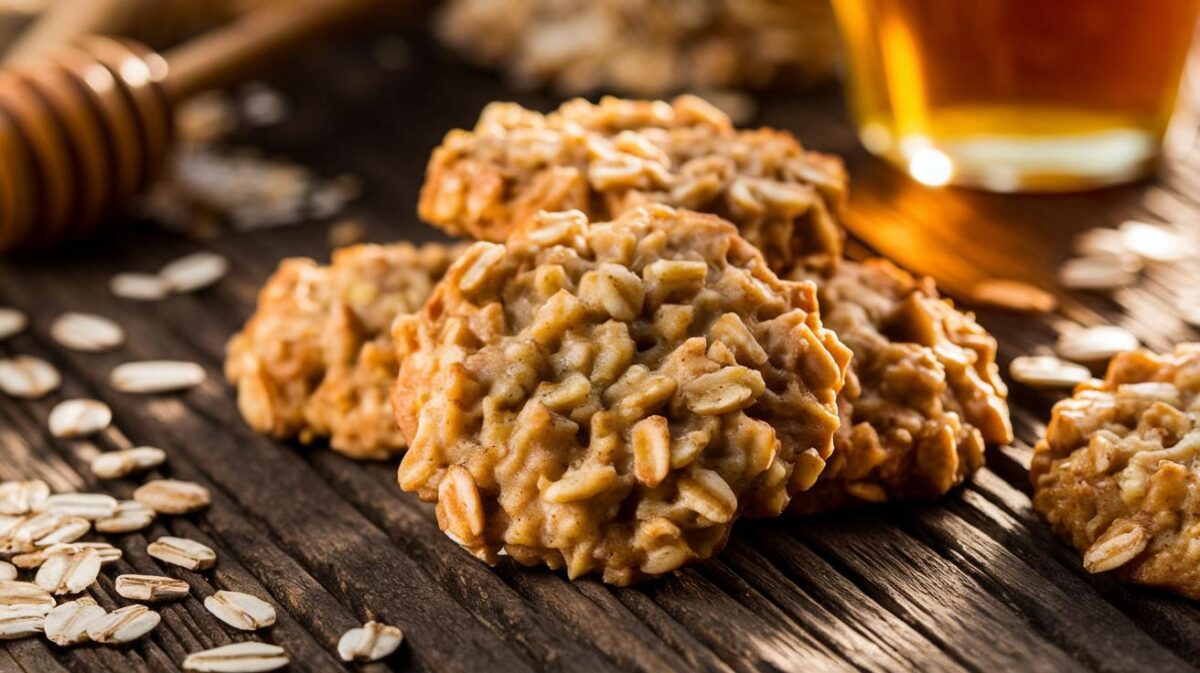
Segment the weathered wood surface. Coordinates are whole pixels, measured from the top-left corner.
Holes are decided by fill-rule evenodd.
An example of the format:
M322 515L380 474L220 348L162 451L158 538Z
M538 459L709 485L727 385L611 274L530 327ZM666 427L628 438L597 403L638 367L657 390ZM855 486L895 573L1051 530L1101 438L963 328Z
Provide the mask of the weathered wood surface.
M188 580L196 597L162 607L164 622L150 637L130 647L57 649L36 638L0 646L0 671L173 671L189 652L246 638L217 624L196 600L224 587L266 596L280 608L279 624L263 635L292 653L294 671L342 670L334 646L343 631L372 617L403 627L407 641L397 656L363 670L494 671L866 670L871 671L1179 671L1200 663L1200 609L1193 603L1083 573L1076 553L1055 539L1031 508L1025 466L1053 398L1012 387L1017 442L991 452L988 465L970 485L939 503L888 506L798 520L742 523L719 558L641 587L618 589L541 570L482 566L438 531L429 507L394 486L394 464L359 464L318 448L302 450L257 436L241 423L220 372L224 342L250 312L256 290L280 259L294 254L328 258L327 224L318 223L197 243L131 223L120 236L48 257L25 257L0 264L0 302L32 313L33 329L0 346L0 354L31 353L53 360L66 375L63 390L46 400L27 402L0 397L0 478L41 477L57 488L99 488L85 466L95 450L130 443L159 445L170 453L165 473L206 483L214 492L214 505L200 516L162 520L146 531L118 538L125 555L115 570L163 573ZM794 130L812 147L844 154L855 180L850 222L860 241L959 292L981 274L1049 281L1074 231L1135 216L1193 222L1200 211L1200 166L1185 157L1153 182L1082 196L1016 198L920 188L858 149L834 89L802 97L772 97L754 121ZM243 140L302 161L329 176L348 171L363 177L367 194L353 209L377 240L436 238L413 214L425 157L448 128L470 124L486 101L505 97L548 109L550 98L514 94L489 75L456 65L414 35L411 67L389 72L374 64L370 34L307 53L270 78L295 105L289 122L245 135ZM1158 272L1149 282L1110 297L1066 295L1064 314L1079 322L1122 324L1157 348L1196 335L1169 311L1169 297L1198 276L1188 269ZM114 299L105 286L116 271L149 270L199 247L211 247L234 260L231 275L213 289L148 305ZM196 360L208 369L210 381L185 395L147 398L116 393L107 383L108 371L121 361L162 357ZM68 308L101 312L124 324L130 343L113 354L87 355L63 351L45 336L49 320ZM44 427L53 400L88 395L110 403L119 429L92 442L54 440ZM146 541L164 533L193 537L217 549L221 560L214 572L199 574L162 566L144 554ZM1002 361L1052 342L1056 321L985 311L980 318L1002 341ZM118 604L108 571L93 595L106 608ZM118 482L114 491L128 497L135 483Z

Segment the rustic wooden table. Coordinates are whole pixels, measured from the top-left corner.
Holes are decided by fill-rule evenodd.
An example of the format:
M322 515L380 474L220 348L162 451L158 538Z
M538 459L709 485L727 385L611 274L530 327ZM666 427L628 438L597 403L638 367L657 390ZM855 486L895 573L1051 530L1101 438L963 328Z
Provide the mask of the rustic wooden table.
M505 564L489 570L438 532L430 507L396 489L393 464L358 464L321 448L302 449L261 438L242 424L220 372L224 342L250 313L256 290L282 257L328 257L325 222L227 237L201 244L132 223L115 236L48 257L19 257L0 264L0 303L31 312L34 328L0 346L0 354L29 353L50 359L65 372L62 391L33 403L0 396L0 478L40 477L60 489L104 489L85 467L93 445L50 438L44 421L53 402L67 396L94 396L114 407L115 425L130 441L166 448L169 474L210 486L215 504L202 515L159 522L146 531L117 538L125 554L116 571L172 574L190 582L194 597L162 607L163 625L133 646L58 649L35 637L3 644L0 671L163 671L176 669L187 653L245 638L215 623L198 600L221 587L266 596L280 608L278 624L263 635L291 652L294 671L341 670L334 647L342 632L371 617L404 627L407 642L395 657L363 670L505 671L987 670L1176 671L1200 662L1200 610L1191 602L1083 573L1077 553L1055 539L1030 506L1026 464L1054 398L1013 385L1014 445L996 450L971 484L938 503L886 506L806 519L742 523L719 558L644 586L620 589ZM1194 222L1200 210L1200 162L1193 156L1172 163L1152 182L1080 196L1006 197L921 188L859 149L835 89L802 97L771 97L753 122L795 130L808 146L845 155L855 183L849 222L861 244L942 281L953 295L980 276L998 275L1032 280L1048 286L1074 232L1134 217ZM425 158L447 129L471 124L486 101L514 98L545 110L554 100L507 91L494 77L460 66L410 34L411 65L386 71L371 56L376 37L359 35L304 54L269 79L287 94L295 109L285 124L243 135L242 140L295 158L329 176L348 171L363 177L367 195L351 209L368 223L371 240L437 238L413 213ZM1154 348L1196 336L1170 312L1169 296L1200 278L1196 269L1165 269L1113 296L1065 295L1062 315L1043 319L983 310L980 320L1000 338L1002 362L1052 342L1059 320L1123 324ZM231 275L213 289L156 303L135 303L110 296L106 280L117 271L149 270L199 247L215 249L233 260ZM166 357L199 361L211 375L204 385L184 395L146 398L117 393L106 383L110 368L126 360ZM113 354L85 355L59 349L46 337L49 320L70 308L96 311L120 321L130 334L129 344ZM146 541L163 533L193 537L218 549L220 565L204 575L163 567L145 555ZM106 608L118 604L108 570L91 593ZM113 491L127 498L135 484L122 481ZM104 448L118 439L111 434L94 442Z

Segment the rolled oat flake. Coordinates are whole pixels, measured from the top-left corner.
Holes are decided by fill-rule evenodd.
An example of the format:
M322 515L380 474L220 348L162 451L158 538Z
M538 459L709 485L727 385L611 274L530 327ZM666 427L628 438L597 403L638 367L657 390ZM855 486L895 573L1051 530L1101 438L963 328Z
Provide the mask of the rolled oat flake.
M94 520L112 516L118 505L118 501L110 495L99 493L65 493L52 495L35 507L35 511L42 512L53 512L66 516Z
M0 581L8 581L15 580L18 574L16 566L6 561L0 561Z
M187 596L190 590L189 585L183 580L162 576L131 574L118 575L115 581L115 588L118 594L130 600L149 602L155 602L179 599Z
M19 333L24 330L28 323L28 319L26 314L14 308L6 307L0 307L0 341L7 339Z
M1110 290L1128 286L1136 282L1138 264L1130 263L1131 258L1135 263L1138 259L1113 255L1104 255L1078 258L1066 261L1059 270L1059 282L1065 287L1073 289L1094 290Z
M132 473L155 468L165 463L166 454L162 449L146 446L102 453L92 460L90 467L93 473L98 477L105 479L114 479L123 477Z
M87 626L88 635L91 640L104 644L119 644L131 642L146 635L158 625L161 619L159 614L142 605L131 605L119 609L90 621Z
M55 601L50 592L31 582L15 581L0 581L0 612L19 609L40 610L41 615L49 612L55 605Z
M91 529L90 521L82 517L68 516L52 512L48 512L44 514L54 517L53 525L48 528L44 534L35 537L33 541L34 545L40 547L47 547L61 543L71 543L86 535Z
M110 280L109 289L115 295L123 298L141 301L154 301L166 298L170 290L166 283L157 275L132 273L122 273L115 276Z
M197 252L169 263L159 272L159 277L171 291L178 293L192 292L209 286L220 280L228 272L229 262L224 256L209 252Z
M57 606L46 615L44 625L44 632L47 639L60 646L69 646L83 643L89 640L87 629L89 623L93 620L104 616L106 612L89 597L82 597L73 601L65 602Z
M254 641L247 641L215 648L191 654L183 662L183 670L213 673L250 673L276 670L288 665L289 659L284 649L278 646Z
M88 313L68 312L57 317L50 325L50 334L55 341L66 348L83 352L102 352L116 348L125 342L125 331L115 322L102 316Z
M991 279L977 282L971 289L971 297L976 303L1017 311L1033 313L1049 313L1057 307L1057 299L1049 293L1035 286L1020 281L1003 279Z
M199 385L206 379L206 372L198 364L184 361L158 360L126 363L114 368L110 377L111 384L118 390L129 393L162 393L179 391Z
M35 584L56 595L80 593L95 582L100 572L101 562L99 554L93 548L50 555L36 573Z
M134 500L119 502L112 516L103 519L99 519L94 522L95 529L101 533L126 533L142 529L149 525L156 517L156 512L148 506Z
M202 509L211 503L211 495L207 488L197 483L170 479L160 479L148 482L137 489L133 495L134 499L159 513L172 514L187 514Z
M99 555L102 566L120 559L123 555L121 550L105 542L71 542L69 543L57 543L36 551L13 556L12 561L18 568L27 569L40 567L50 557L61 554L82 552L89 549L93 550Z
M1054 349L1061 357L1078 362L1094 362L1107 360L1119 353L1136 349L1139 344L1138 340L1133 334L1122 328L1114 326L1099 326L1069 331L1061 334Z
M168 536L162 536L147 546L147 553L158 560L191 570L201 570L213 567L216 561L216 554L214 550L200 543L190 539Z
M49 485L40 480L29 480L25 481L6 481L0 484L0 515L21 515L29 513L36 504L46 499L50 493Z
M37 357L26 355L19 355L14 357L0 360L0 390L12 396L29 399L39 398L58 388L61 383L61 377L58 371L49 363Z
M1030 386L1041 388L1070 388L1091 378L1091 372L1086 367L1065 361L1053 356L1019 356L1012 361L1009 371L1013 379Z
M275 623L276 617L275 609L269 604L254 596L240 592L221 590L205 599L204 606L216 617L234 628L251 631L267 627Z
M51 410L48 419L48 425L53 436L61 438L77 438L89 436L107 428L113 419L111 409L103 402L92 399L70 399L59 403Z
M399 628L373 621L368 621L362 627L349 630L343 635L338 644L339 655L344 662L359 661L366 662L377 661L392 655L400 645L403 639L403 633Z
M41 632L44 628L45 612L27 607L0 609L0 640L9 640L22 638L34 635Z

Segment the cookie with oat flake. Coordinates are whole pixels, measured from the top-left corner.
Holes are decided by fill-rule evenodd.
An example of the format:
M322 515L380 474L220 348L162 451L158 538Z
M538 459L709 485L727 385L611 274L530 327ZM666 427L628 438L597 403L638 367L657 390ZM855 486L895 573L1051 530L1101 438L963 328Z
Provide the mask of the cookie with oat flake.
M846 384L838 400L842 423L835 436L835 451L816 486L795 498L788 511L803 514L860 504L909 499L934 499L947 493L983 465L986 444L1010 442L1012 434L1004 384L995 361L997 342L968 314L957 311L949 301L940 298L931 279L919 280L883 259L860 262L845 260L831 272L797 274L816 282L823 321L854 352Z
M850 352L820 323L813 284L780 280L731 224L710 215L657 206L633 209L612 222L590 223L580 211L537 215L518 228L506 244L476 243L451 267L421 312L398 319L393 330L401 368L392 396L398 422L411 443L397 474L402 488L436 503L441 529L477 556L492 563L502 551L522 563L565 567L570 578L600 572L607 583L622 584L665 573L720 551L737 516L777 516L795 493L811 487L829 456L838 420L835 399L843 384Z
M1081 551L1084 568L1093 573L1110 572L1123 581L1158 587L1200 600L1200 420L1196 414L1200 380L1200 343L1178 345L1173 353L1159 355L1142 349L1118 355L1110 364L1105 378L1078 385L1073 397L1056 404L1044 438L1036 445L1031 467L1035 506L1058 534Z
M669 102L605 98L597 105L577 98L545 116L508 102L487 105L473 131L452 130L431 156L418 210L423 219L453 234L502 243L515 227L540 211L580 210L596 221L613 219L632 207L654 203L716 214L737 225L742 236L761 250L772 270L785 275L803 258L811 267L819 258L832 263L841 257L843 235L835 217L845 199L847 179L839 158L805 150L791 134L771 129L736 130L725 114L695 96L686 95Z
M432 243L419 247L406 243L385 245L360 245L336 250L328 267L303 258L285 260L260 292L256 312L227 346L226 377L237 387L239 411L254 429L278 438L297 438L306 443L327 436L333 448L356 458L384 458L405 448L405 442L394 422L387 394L398 368L390 338L390 324L397 315L417 310L460 249Z

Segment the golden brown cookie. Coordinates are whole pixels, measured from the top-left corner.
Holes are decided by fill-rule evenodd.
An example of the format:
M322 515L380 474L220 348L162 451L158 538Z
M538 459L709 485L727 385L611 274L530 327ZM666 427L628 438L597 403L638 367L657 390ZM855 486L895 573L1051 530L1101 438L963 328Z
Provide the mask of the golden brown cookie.
M769 516L782 512L792 494L810 487L826 463L838 421L835 399L843 384L849 353L819 319L813 284L779 280L733 226L714 216L654 206L629 211L611 223L591 223L579 212L535 215L504 244L477 242L451 267L421 312L397 320L393 333L402 367L392 396L397 418L411 445L398 470L401 487L437 504L439 526L463 546L490 563L502 552L522 563L565 567L571 577L599 571L607 582L623 585L717 553L738 515Z
M1007 443L1012 437L1005 388L995 362L996 342L970 315L958 311L947 301L940 298L930 278L919 281L882 258L862 262L844 261L830 274L815 275L823 322L854 352L845 387L837 400L842 423L835 436L835 451L816 486L794 498L788 512L803 514L860 504L905 499L933 499L942 496L983 465L986 442Z
M737 87L761 87L773 84L803 85L833 77L837 59L837 37L827 0L451 0L439 18L436 31L440 39L475 64L504 70L517 85L549 87L572 94L610 90L655 98L685 90Z
M1200 600L1200 401L1200 344L1182 344L1171 354L1159 355L1142 350L1125 353L1114 358L1103 381L1095 380L1079 385L1073 397L1056 404L1044 439L1036 445L1031 467L1035 508L1047 519L1055 531L1082 552L1084 568L1093 573L1110 572L1122 580L1166 589Z
M357 458L383 458L406 447L404 439L396 427L388 399L388 389L395 379L397 367L389 329L395 316L418 309L457 252L438 243L416 247L407 243L386 245L358 245L335 251L331 266L318 266L312 259L285 259L260 292L256 312L227 346L226 376L238 388L238 406L244 418L254 429L278 438L296 437L305 442L328 435L331 447Z
M791 134L769 129L736 131L725 115L695 96L682 96L669 103L604 98L597 106L581 99L571 101L546 116L507 102L488 105L473 131L452 130L431 157L419 205L421 218L454 234L502 243L515 226L542 210L553 211L580 209L593 220L611 220L631 207L655 203L716 214L736 224L743 237L759 248L776 273L787 273L803 256L809 265L840 258L842 234L835 217L846 196L846 176L839 158L804 150Z

